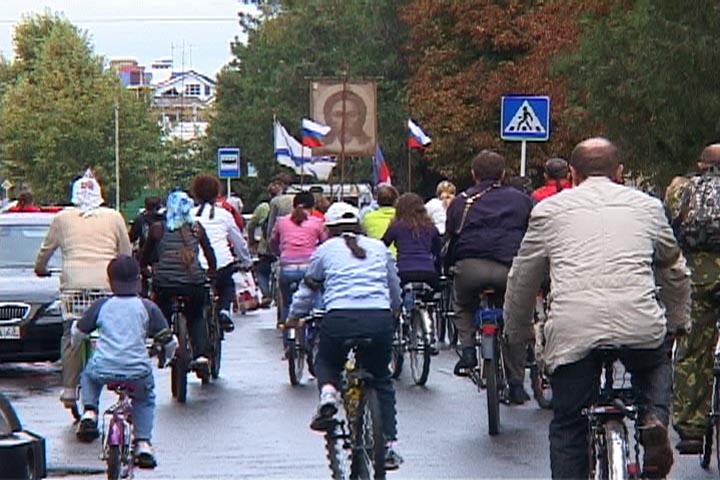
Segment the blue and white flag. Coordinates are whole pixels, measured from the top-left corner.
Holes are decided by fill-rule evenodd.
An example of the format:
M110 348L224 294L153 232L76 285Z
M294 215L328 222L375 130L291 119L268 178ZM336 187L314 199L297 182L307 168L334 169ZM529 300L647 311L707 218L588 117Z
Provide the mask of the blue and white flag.
M274 152L277 162L292 169L295 173L299 175L304 173L312 175L318 179L324 181L328 179L333 167L336 165L335 159L331 157L313 157L311 148L303 147L300 142L290 135L284 127L279 122L275 122L274 129Z

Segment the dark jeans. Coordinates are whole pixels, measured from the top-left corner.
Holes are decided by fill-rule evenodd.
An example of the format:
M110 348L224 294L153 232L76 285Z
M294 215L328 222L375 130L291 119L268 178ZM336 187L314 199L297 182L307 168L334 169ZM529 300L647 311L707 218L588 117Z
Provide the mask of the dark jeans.
M439 275L435 272L423 271L407 271L405 272L399 272L399 277L402 286L408 283L424 283L431 287L433 290L438 291L440 287Z
M589 431L587 418L582 415L582 410L588 407L597 400L604 352L594 351L582 360L558 367L550 377L553 394L553 404L554 416L550 424L549 434L552 477L558 479L571 479L588 478L589 471L588 438ZM618 357L631 375L631 383L636 392L641 418L649 413L653 414L667 426L672 394L672 366L669 354L669 348L665 345L657 349L633 350L623 349Z
M258 287L260 288L263 298L270 298L270 281L272 266L274 259L274 257L266 255L261 255L255 265L255 269L257 277Z
M298 266L290 265L280 267L279 278L279 286L282 297L282 312L281 317L283 321L286 321L289 314L290 308L292 301L292 297L299 287L300 282L302 282L307 271L307 265Z
M381 405L384 431L387 440L396 440L397 434L395 402L395 393L388 367L391 357L394 318L389 310L332 310L327 312L322 321L319 334L319 350L315 366L318 387L328 384L333 384L339 389L341 372L347 355L347 349L343 347L344 340L356 338L371 338L373 343L369 347L359 352L359 358L364 368L375 377L372 384L376 391Z
M214 281L214 285L218 295L218 306L220 310L225 310L230 311L230 307L236 294L234 281L232 277L235 270L235 264L231 264L217 270L216 277Z
M187 297L185 314L188 322L188 327L193 349L193 353L195 357L208 354L208 329L207 322L204 315L204 308L206 304L207 292L204 285L160 286L153 285L156 295L156 302L159 307L167 319L171 322L172 312L172 297L179 296Z

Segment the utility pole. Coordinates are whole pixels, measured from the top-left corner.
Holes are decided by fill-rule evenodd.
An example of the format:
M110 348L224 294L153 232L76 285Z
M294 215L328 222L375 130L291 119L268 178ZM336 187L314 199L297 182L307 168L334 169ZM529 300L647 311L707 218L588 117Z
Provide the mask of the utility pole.
M118 212L120 209L120 154L119 137L120 133L119 126L119 100L116 98L114 111L115 115L115 207Z

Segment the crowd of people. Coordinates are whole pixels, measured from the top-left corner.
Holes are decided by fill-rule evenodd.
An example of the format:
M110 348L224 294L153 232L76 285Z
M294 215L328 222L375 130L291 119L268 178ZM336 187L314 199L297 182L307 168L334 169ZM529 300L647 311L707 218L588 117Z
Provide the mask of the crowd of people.
M55 248L63 252L62 289L109 289L118 297L135 296L125 288L132 239L139 242L139 271L148 272L159 310L145 301L104 301L63 336L63 400L72 400L81 370L71 336L99 327L102 341L86 370L87 382L101 382L126 371L120 359L128 340L117 341L109 322L133 323L136 338L163 333L167 340L169 297L185 294L196 365L207 365L207 328L203 314L206 278L212 278L219 296L223 329L233 331L230 305L234 292L232 273L237 264L249 266L255 254L255 272L265 308L271 304L271 273L277 261L277 285L280 292L278 328L292 328L316 306L325 309L315 370L321 398L310 428L327 430L339 406L339 376L347 353L344 340L365 336L374 340L362 363L372 374L381 404L386 441L386 469L397 469L403 461L396 449L395 395L388 368L403 284L419 281L439 290L441 274L452 279L454 317L460 348L454 375L465 376L478 364L474 317L481 292L488 287L504 293L504 333L501 345L511 404L522 404L530 399L524 387L527 345L534 340L533 317L538 291L548 295L542 359L552 386L554 415L549 428L552 478L588 478L588 423L582 412L597 399L601 364L598 347L622 347L620 358L632 378L640 403L641 443L645 452L643 473L661 479L668 474L674 461L668 433L671 415L681 440L677 448L682 455L700 452L709 408L719 275L720 210L705 211L720 204L720 144L705 148L696 174L673 181L663 202L622 183L623 167L619 150L606 138L592 138L577 144L568 161L554 157L545 163L545 185L530 193L509 180L504 157L485 149L470 161L474 185L461 193L447 180L438 183L436 197L426 202L412 191L401 195L392 185L378 185L371 205L361 210L341 200L331 203L319 192L288 193L288 180L279 176L267 187L268 200L257 205L248 224L248 245L216 178L202 174L193 180L190 193L172 191L163 207L158 198L151 199L129 235L119 214L102 206L99 186L91 175L78 180L73 191L73 207L57 214L37 259L36 272L42 276ZM92 439L97 431L97 388L83 389L85 409L77 434ZM136 433L146 465L154 465L150 443L152 416ZM145 380L141 408L154 405L151 382ZM126 320L113 319L120 307L133 312ZM438 352L432 324L429 329L432 354ZM674 396L672 349L677 342Z

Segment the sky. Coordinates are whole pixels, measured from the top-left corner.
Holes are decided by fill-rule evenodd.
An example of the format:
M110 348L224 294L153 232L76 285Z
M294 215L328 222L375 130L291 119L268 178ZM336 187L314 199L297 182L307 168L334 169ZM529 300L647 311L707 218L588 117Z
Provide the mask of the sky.
M181 70L184 62L185 69L192 68L212 77L231 59L230 43L237 36L243 35L236 18L241 4L238 0L0 0L0 52L7 57L12 57L12 31L25 14L41 13L47 9L55 13L61 13L74 24L87 32L96 54L104 55L107 59L119 57L137 59L141 64L148 65L155 59L172 57L177 71Z

